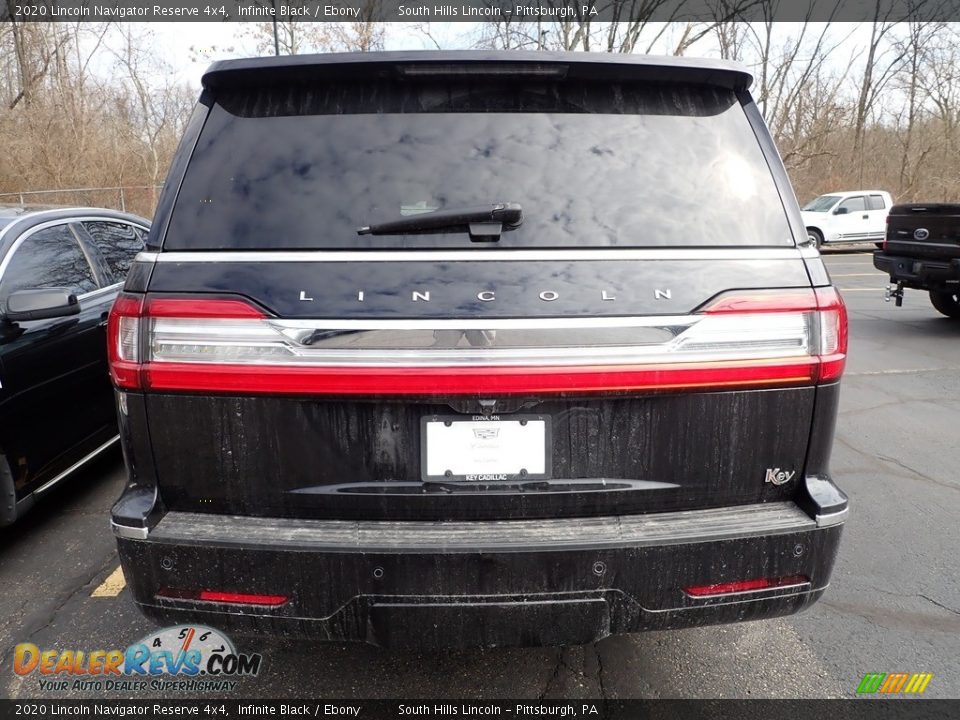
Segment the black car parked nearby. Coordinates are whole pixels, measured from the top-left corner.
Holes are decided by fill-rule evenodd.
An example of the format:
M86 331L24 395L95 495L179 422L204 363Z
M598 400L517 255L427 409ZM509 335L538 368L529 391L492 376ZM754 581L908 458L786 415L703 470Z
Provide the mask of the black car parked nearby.
M828 586L848 505L828 469L846 342L846 310L806 232L784 168L748 89L751 79L743 66L719 61L591 54L439 52L279 57L214 63L172 167L151 232L110 315L109 342L130 480L112 515L125 576L137 605L157 622L198 622L226 629L365 641L382 645L583 643L616 633L772 617L802 610Z
M59 481L118 440L116 414L106 359L106 325L110 307L118 294L129 265L141 247L150 222L140 217L103 209L0 207L0 525L10 524Z

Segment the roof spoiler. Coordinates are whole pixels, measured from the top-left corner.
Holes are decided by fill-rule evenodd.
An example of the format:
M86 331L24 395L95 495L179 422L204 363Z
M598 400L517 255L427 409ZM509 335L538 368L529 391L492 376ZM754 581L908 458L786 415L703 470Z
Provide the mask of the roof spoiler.
M202 78L204 88L213 89L307 82L323 78L341 79L376 78L483 76L489 77L530 76L620 81L631 80L649 80L659 82L711 85L739 91L748 89L754 78L744 66L730 61L667 56L631 55L610 53L503 51L398 51L394 52L346 53L268 57L219 61L210 65Z

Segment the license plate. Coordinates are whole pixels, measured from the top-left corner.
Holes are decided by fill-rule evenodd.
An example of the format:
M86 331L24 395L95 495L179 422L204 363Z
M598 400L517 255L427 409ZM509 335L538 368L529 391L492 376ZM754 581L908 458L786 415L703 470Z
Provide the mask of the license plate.
M421 419L421 450L422 480L479 482L550 478L550 417L538 415L510 416L508 420L494 415L488 418L484 416L457 417L429 416Z

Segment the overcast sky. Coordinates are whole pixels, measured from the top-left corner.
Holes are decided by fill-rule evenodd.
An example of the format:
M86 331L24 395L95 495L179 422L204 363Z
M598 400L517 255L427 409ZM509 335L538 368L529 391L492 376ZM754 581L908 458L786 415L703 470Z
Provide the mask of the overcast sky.
M143 41L152 45L153 55L169 63L177 78L199 88L201 75L210 62L219 59L253 56L257 54L255 43L243 34L245 23L177 22L173 23L133 23L136 32L147 34ZM830 31L834 39L847 38L830 57L838 69L842 70L858 62L859 50L870 37L868 24L834 23ZM481 32L481 24L460 22L447 23L435 22L429 24L429 31L445 49L470 47ZM432 49L436 47L432 39L424 34L417 23L387 23L386 49ZM688 51L690 55L716 56L718 51L711 35ZM669 28L662 42L660 52L668 52L682 30L682 23L675 23L676 28ZM101 52L100 58L93 63L109 75L110 53ZM800 23L776 23L784 37L797 29L789 27ZM814 36L825 23L811 23L807 33Z
M174 22L168 23L143 23L140 27L153 32L155 47L175 67L179 78L199 87L201 75L209 62L219 59L251 56L257 54L254 43L242 36L243 23ZM391 50L410 49L433 49L436 45L412 23L389 23L387 29L387 48ZM458 22L454 23L432 23L430 31L446 48L465 47L470 37L477 32L477 24Z

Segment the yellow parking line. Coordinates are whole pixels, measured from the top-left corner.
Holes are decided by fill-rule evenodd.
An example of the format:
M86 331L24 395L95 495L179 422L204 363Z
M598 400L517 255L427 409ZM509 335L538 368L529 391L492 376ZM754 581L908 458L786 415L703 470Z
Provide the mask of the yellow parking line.
M125 579L121 567L118 566L91 594L91 597L114 597L118 596L125 586Z

